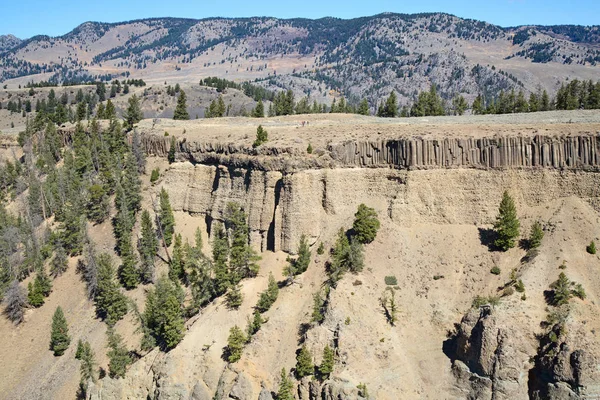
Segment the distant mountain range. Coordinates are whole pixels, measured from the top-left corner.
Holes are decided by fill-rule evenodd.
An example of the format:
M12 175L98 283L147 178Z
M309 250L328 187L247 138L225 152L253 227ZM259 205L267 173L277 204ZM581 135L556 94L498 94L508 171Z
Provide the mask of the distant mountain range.
M483 22L441 13L411 14L385 14L346 20L334 18L311 19L241 18L215 18L201 19L157 18L115 23L87 22L61 37L36 36L24 41L10 35L0 37L0 81L15 84L44 80L60 82L118 78L122 76L141 77L150 82L196 82L209 75L237 81L253 81L272 90L292 89L298 94L325 101L342 96L354 102L366 96L373 105L393 90L398 93L400 104L412 102L418 92L434 84L447 100L460 93L470 100L479 94L495 97L500 90L538 91L545 89L552 93L567 79L597 79L600 75L600 26L524 26L505 28Z

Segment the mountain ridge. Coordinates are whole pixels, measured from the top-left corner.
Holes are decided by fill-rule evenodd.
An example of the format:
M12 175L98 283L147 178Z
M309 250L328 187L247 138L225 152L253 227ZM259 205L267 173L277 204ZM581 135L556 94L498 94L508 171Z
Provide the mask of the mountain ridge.
M86 21L64 35L55 37L39 35L0 49L0 81L22 85L30 81L48 80L52 82L112 79L132 74L148 80L189 82L212 76L238 81L254 81L273 91L291 89L300 97L330 101L337 97L345 97L353 104L366 97L373 108L393 90L399 95L400 105L410 104L420 92L434 83L447 101L459 94L471 101L480 93L494 99L500 91L513 89L534 92L544 89L552 93L567 79L595 80L600 70L600 26L556 25L528 25L505 28L482 21L461 18L448 13L428 13L410 14L384 13L377 15L347 19L328 17L318 19L261 17L231 18L219 17L199 19L167 17L141 19L110 23Z

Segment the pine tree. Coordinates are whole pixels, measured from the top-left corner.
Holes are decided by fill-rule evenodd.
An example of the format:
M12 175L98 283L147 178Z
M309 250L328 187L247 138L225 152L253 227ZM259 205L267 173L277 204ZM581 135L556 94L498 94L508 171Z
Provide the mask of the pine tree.
M544 233L540 224L538 220L532 224L530 236L529 241L529 248L534 249L540 246L542 240L544 236Z
M332 260L328 270L331 285L334 287L348 269L347 260L347 255L350 248L350 243L343 229L341 228L338 233L338 237L332 252Z
M353 230L356 237L360 243L366 244L371 243L375 239L377 232L380 227L380 223L377 217L376 211L372 208L368 207L364 204L360 204L356 213L355 214L355 219L353 223Z
M128 107L124 115L125 123L125 130L131 130L135 124L142 120L144 117L140 104L139 99L134 93L128 100Z
M294 384L290 378L288 372L282 367L280 378L281 377L279 389L276 398L278 400L294 400L294 395L293 391L294 387Z
M160 197L159 195L160 211L159 218L161 226L162 233L164 237L164 240L167 246L171 245L174 232L175 221L172 209L170 203L169 196L167 192L164 188L161 188Z
M256 138L252 146L255 148L260 146L268 141L268 134L266 130L261 126L263 125L259 125L257 129L256 136Z
M182 238L180 234L176 234L175 239L171 261L169 265L169 277L173 282L184 279L185 272L184 270L185 258L182 246Z
M572 292L570 288L570 281L562 271L559 275L559 279L550 285L553 291L552 305L556 306L560 306L568 303L572 296Z
M311 317L311 321L318 324L322 323L325 317L324 318L323 312L324 300L321 296L321 292L318 292L314 294L313 299L313 309Z
M169 164L170 164L176 161L176 141L175 137L171 137L170 144L170 146L168 154L168 160Z
M134 130L132 138L132 142L131 151L136 162L138 169L138 174L145 174L146 169L146 161L144 149L143 149L140 136L136 129Z
M259 100L252 112L252 117L257 118L264 118L264 111L265 113L264 107L264 103L261 101L263 100Z
M370 111L369 109L369 105L367 99L365 98L360 102L358 110L358 114L363 115L369 115Z
M171 280L164 274L157 282L155 288L148 291L143 319L145 324L161 347L165 349L170 349L176 346L182 339L184 335L183 302L184 295L183 291L179 285Z
M112 327L109 327L107 331L108 343L108 349L107 355L109 359L109 376L112 378L124 378L127 368L133 361L127 349L124 344L121 336L116 333Z
M155 258L158 251L158 240L156 236L155 229L150 214L147 209L142 212L141 223L141 237L138 248L141 258L140 278L143 283L149 283L154 280Z
M230 329L230 333L227 342L227 346L226 350L227 360L229 363L233 363L237 362L241 358L243 350L244 344L248 341L242 330L236 325Z
M70 342L70 338L68 334L68 327L67 322L61 307L59 306L56 310L53 316L52 323L52 330L51 335L50 348L54 353L55 356L62 356L69 346Z
M213 255L213 263L215 272L215 276L217 295L225 294L231 283L231 275L227 263L229 252L229 243L224 229L221 224L217 224L214 229L212 249Z
M50 270L51 275L55 278L63 274L67 270L68 264L68 259L67 254L63 246L59 241L55 246L55 253L51 263Z
M115 270L110 254L103 253L98 256L97 264L98 272L98 282L95 296L96 310L98 315L104 319L109 325L113 325L127 313L127 298L119 291L115 276Z
M115 119L116 117L116 111L114 105L110 99L107 102L104 112L104 119L109 120Z
M88 188L89 195L89 199L87 205L87 213L88 219L97 224L102 223L108 217L109 213L109 197L106 192L103 185L97 184L93 184Z
M27 298L25 293L19 284L18 280L14 279L6 291L3 302L5 306L4 314L14 323L19 324L24 321L24 311L27 306Z
M278 296L279 292L279 288L277 283L272 273L269 273L268 288L263 292L261 292L256 308L261 314L269 310L272 305L276 300Z
M28 284L28 292L27 296L29 304L32 306L37 308L42 306L45 302L44 297L39 288L34 286L31 281Z
M247 335L246 335L248 340L255 334L259 331L264 321L259 311L255 310L253 314L253 318L250 322L249 320L247 331Z
M87 341L82 344L82 348L79 359L81 360L80 367L80 387L84 395L86 394L88 387L88 383L90 380L95 384L98 378L96 369L97 365L95 359L95 355L90 345Z
M228 308L233 309L238 309L241 305L243 301L243 295L240 288L239 284L236 284L231 287L226 296L226 299Z
M397 97L394 91L392 91L386 102L385 108L387 117L392 117L392 118L397 116L397 111L398 107L397 102Z
M297 361L296 366L296 376L300 379L306 376L314 374L314 366L312 360L312 356L309 351L305 344L301 349L296 358Z
M510 195L505 190L499 209L499 214L494 225L497 234L497 238L494 243L495 246L505 251L515 246L515 240L519 235L520 223L517 217L516 207L515 206L514 201Z
M309 265L311 257L311 252L310 252L308 243L305 234L301 234L300 243L298 249L298 257L295 262L296 270L296 274L300 274L306 271Z
M134 215L140 209L142 196L141 195L141 189L142 183L138 173L138 165L135 156L131 153L129 153L126 158L124 174L122 178L122 184L128 207L130 212Z
M330 348L329 345L326 345L323 351L323 358L320 366L319 367L319 372L321 376L326 380L333 371L335 360L334 350Z
M140 275L136 265L137 263L137 259L131 241L131 233L127 234L121 238L119 247L122 263L119 269L119 277L123 287L129 290L137 287Z
M179 96L175 110L173 119L176 120L189 120L189 114L187 110L186 95L184 91L180 89L179 94L180 92Z

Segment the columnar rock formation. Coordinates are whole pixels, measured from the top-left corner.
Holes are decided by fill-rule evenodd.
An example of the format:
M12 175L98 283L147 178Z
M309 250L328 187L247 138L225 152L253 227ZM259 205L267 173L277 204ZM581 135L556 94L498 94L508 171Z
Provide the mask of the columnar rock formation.
M502 136L486 138L445 138L441 139L405 138L363 142L353 141L329 145L326 153L316 162L307 160L298 149L270 147L258 150L235 144L184 142L177 143L181 157L197 163L235 163L261 169L280 169L291 166L300 169L331 166L382 167L392 167L402 169L461 168L521 168L538 167L560 169L571 168L597 171L600 166L600 141L598 135L583 134L576 136ZM169 149L170 139L151 135L144 137L145 148L150 153L165 157ZM291 163L290 158L305 158ZM283 157L287 162L283 163Z
M561 137L510 137L482 139L446 139L442 140L402 139L377 143L348 143L330 146L329 151L318 157L307 157L296 149L253 149L240 146L179 141L177 158L191 163L173 163L161 184L170 191L174 208L205 217L208 232L213 221L222 220L226 204L231 201L240 202L248 213L252 244L258 250L282 250L294 252L301 235L306 234L314 241L337 230L343 224L348 225L359 203L365 201L403 226L425 222L463 224L487 224L493 220L502 191L510 190L519 202L534 205L557 198L573 195L586 199L595 207L599 207L600 177L596 172L600 166L600 142L595 135ZM143 142L149 153L166 157L170 142L169 137L146 136Z

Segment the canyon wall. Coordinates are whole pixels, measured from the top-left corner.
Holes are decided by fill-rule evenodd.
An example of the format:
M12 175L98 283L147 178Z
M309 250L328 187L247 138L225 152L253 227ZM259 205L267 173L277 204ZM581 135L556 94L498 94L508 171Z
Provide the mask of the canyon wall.
M176 145L180 156L195 163L212 163L246 165L255 168L273 170L307 169L319 167L390 167L402 169L475 168L489 169L522 168L582 169L597 171L600 167L600 140L598 135L586 133L574 136L546 136L542 135L528 136L498 136L483 138L444 138L436 139L415 137L374 141L350 141L329 145L316 157L307 157L305 152L295 147L271 147L267 144L258 149L236 144L181 141ZM151 154L166 156L170 145L170 138L151 135L144 137L145 149Z
M341 227L348 228L358 205L364 203L387 215L396 223L403 226L422 223L486 225L494 220L503 190L508 190L519 204L533 206L561 197L576 196L584 199L599 209L600 183L598 151L599 142L595 136L553 137L534 136L491 139L459 139L429 140L411 139L373 143L349 143L330 146L330 150L317 157L299 156L294 149L245 149L232 145L215 145L185 142L178 143L178 160L191 162L178 162L171 165L160 185L169 191L174 209L181 210L204 217L209 228L214 221L222 221L226 204L231 201L239 202L248 213L252 245L258 250L282 250L294 253L300 236L305 233L313 243L321 236L328 237ZM151 136L143 140L150 154L166 155L169 139ZM329 169L323 165L338 165ZM381 168L363 168L376 165Z

